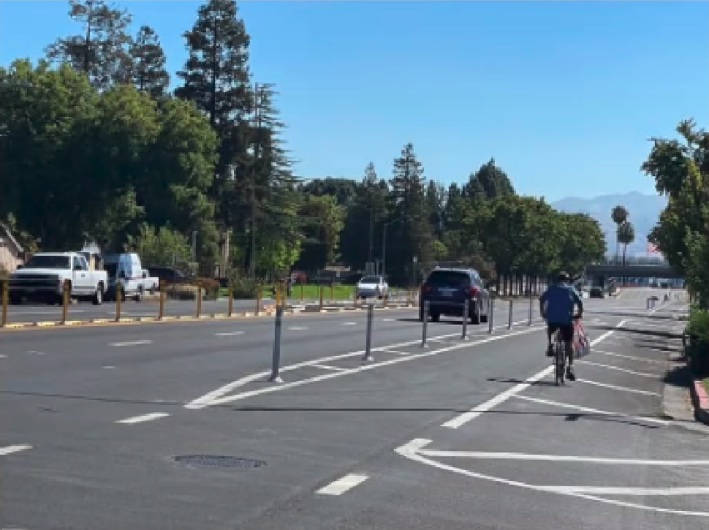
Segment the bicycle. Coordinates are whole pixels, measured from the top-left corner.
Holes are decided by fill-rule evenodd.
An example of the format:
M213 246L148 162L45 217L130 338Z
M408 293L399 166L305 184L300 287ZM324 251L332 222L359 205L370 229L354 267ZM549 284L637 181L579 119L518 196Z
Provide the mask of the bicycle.
M560 386L565 384L565 370L566 354L565 343L562 338L560 330L556 329L554 336L554 352L555 374L555 385Z
M554 346L554 356L553 356L555 368L555 385L558 386L565 385L566 373L566 347L561 333L561 329L557 329L554 334L553 342ZM581 319L581 315L574 315L574 321L577 321ZM573 356L576 352L571 352Z

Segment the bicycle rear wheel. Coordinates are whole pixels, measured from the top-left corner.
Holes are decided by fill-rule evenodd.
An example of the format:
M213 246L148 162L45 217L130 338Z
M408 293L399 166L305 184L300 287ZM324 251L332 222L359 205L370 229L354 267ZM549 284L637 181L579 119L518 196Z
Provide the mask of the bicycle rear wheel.
M565 384L565 351L564 344L558 339L555 344L555 382L556 386L560 386Z

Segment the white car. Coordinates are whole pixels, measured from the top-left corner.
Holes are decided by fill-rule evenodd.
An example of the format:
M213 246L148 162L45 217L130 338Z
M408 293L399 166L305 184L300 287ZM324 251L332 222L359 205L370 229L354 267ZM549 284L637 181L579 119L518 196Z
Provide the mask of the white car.
M389 295L389 287L387 282L382 276L376 275L372 275L368 276L365 276L360 279L356 286L358 299L375 298L387 299Z

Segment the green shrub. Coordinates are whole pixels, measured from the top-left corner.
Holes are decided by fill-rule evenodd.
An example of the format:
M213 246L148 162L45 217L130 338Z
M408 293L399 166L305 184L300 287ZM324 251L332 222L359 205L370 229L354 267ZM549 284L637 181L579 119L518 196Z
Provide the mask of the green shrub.
M232 274L229 279L229 286L231 287L234 299L252 299L256 298L256 293L258 286L258 282L253 279L244 277L236 274Z
M696 308L692 308L687 328L687 332L689 339L687 346L686 353L689 359L691 369L698 375L705 375L709 374L709 312Z

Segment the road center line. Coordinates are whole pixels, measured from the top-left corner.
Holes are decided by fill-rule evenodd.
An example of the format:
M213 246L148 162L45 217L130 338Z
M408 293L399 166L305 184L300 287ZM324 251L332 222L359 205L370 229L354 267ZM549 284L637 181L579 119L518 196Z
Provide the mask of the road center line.
M216 336L224 336L222 337L231 336L235 336L242 335L246 332L242 331L235 331L233 332L225 332L215 333Z
M127 347L132 346L152 344L152 340L139 340L135 341L119 342L109 343L109 346L116 347Z
M322 495L339 496L353 488L364 482L369 478L367 475L355 474L350 474L341 478L318 490L317 493Z
M21 444L23 445L13 445L0 448L0 456L3 456L19 452L26 450L32 449L32 445Z
M169 413L150 413L148 414L131 417L121 420L119 420L115 423L126 424L134 424L146 422L155 420L169 416Z

